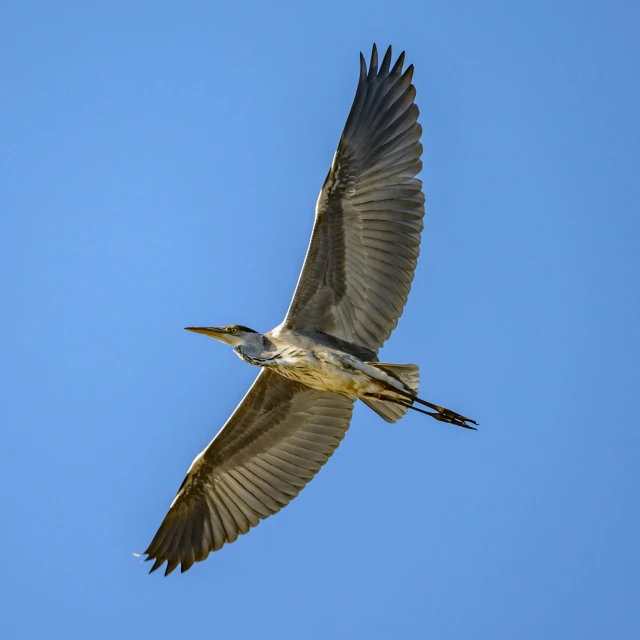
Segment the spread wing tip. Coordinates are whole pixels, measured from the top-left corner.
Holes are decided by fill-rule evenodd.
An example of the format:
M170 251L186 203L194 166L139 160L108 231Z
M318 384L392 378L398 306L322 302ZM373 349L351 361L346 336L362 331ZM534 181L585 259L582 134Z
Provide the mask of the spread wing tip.
M181 573L183 573L189 569L194 564L195 560L185 559L181 562L179 558L168 558L163 555L156 556L152 555L148 555L145 559L145 563L154 559L154 563L149 570L149 574L153 573L158 569L167 561L167 565L164 574L165 577L172 573L180 563L181 566Z
M387 48L380 67L378 69L378 55L377 44L373 44L368 70L365 57L361 51L360 56L360 81L377 76L396 75L401 74L405 58L405 51L402 51L398 57L393 67L390 72L392 56L392 44ZM411 68L411 76L413 72L413 64L405 71L405 75Z

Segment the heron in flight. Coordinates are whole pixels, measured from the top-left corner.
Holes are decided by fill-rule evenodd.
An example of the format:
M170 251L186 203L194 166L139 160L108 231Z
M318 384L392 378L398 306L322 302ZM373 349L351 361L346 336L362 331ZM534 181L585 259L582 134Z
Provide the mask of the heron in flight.
M286 506L315 475L337 447L348 429L355 400L360 399L387 422L397 422L409 409L428 414L437 420L473 430L475 421L418 397L419 370L415 364L379 363L377 353L396 326L408 296L418 258L424 211L423 183L415 176L421 171L421 131L412 80L413 65L403 71L404 52L391 67L392 53L390 46L379 65L375 44L368 67L360 54L360 75L355 98L327 177L318 198L311 240L292 302L282 323L266 335L240 325L186 328L231 346L241 359L262 369L248 392L212 442L194 460L166 516L145 553L154 562L151 573L167 561L166 576L180 564L183 572Z

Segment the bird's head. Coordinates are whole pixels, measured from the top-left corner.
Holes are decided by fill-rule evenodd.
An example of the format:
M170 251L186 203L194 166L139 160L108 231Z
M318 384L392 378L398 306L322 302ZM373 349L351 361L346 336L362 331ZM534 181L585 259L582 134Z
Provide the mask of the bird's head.
M203 334L226 344L237 346L251 342L261 335L257 332L242 325L229 325L218 327L186 327L185 329L189 331Z

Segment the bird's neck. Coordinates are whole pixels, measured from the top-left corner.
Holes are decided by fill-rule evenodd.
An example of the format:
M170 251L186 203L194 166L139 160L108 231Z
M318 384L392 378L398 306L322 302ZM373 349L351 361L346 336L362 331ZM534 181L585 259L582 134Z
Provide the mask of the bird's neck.
M262 334L255 334L234 348L234 352L242 359L247 362L256 366L268 366L275 363L277 357L277 353L275 347L271 341Z

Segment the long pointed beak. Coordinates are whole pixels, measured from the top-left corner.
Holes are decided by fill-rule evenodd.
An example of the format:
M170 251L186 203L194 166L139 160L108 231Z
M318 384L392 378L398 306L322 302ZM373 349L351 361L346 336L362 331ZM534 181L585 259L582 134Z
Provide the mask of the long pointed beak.
M185 330L206 335L210 337L216 337L224 333L222 329L218 327L186 327Z

